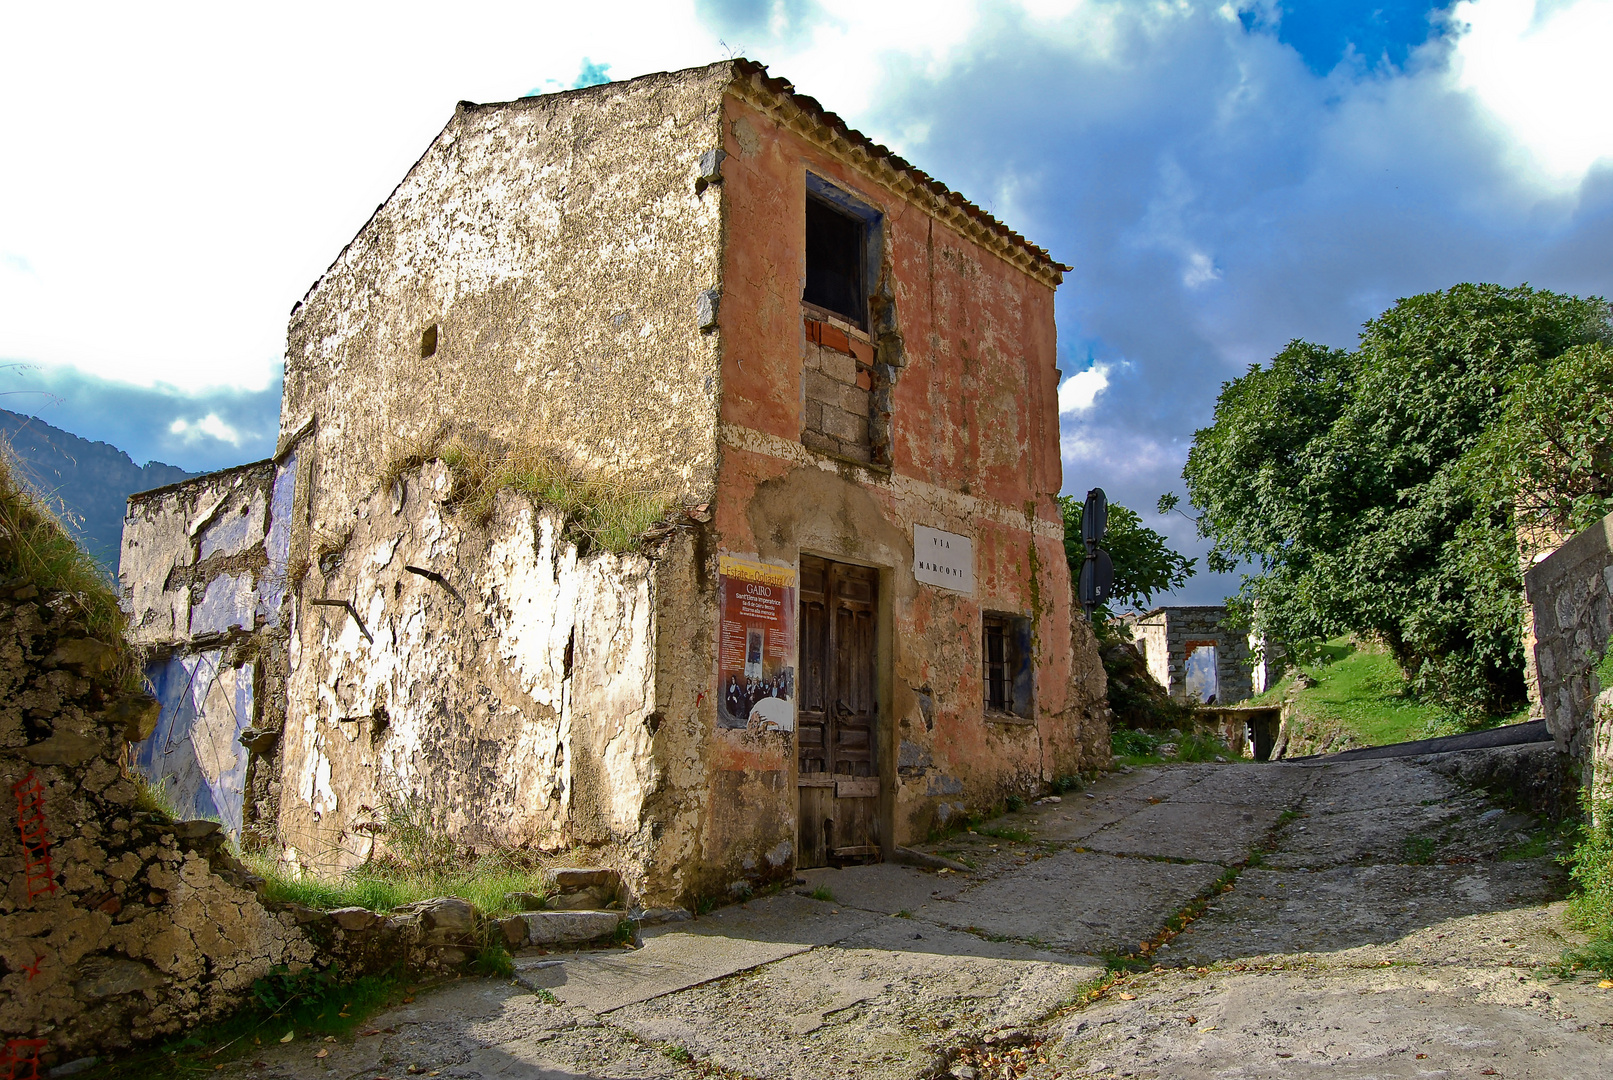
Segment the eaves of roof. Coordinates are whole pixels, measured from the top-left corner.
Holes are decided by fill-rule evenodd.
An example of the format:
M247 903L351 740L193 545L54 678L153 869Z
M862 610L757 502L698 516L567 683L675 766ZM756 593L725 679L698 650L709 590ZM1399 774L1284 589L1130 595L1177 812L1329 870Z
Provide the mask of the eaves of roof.
M1058 285L1072 266L1056 262L1043 247L1037 246L990 214L885 147L847 125L838 115L825 109L815 98L797 93L789 80L768 75L765 65L741 57L734 61L735 79L730 89L743 100L776 117L781 123L828 152L872 176L893 191L1052 287Z

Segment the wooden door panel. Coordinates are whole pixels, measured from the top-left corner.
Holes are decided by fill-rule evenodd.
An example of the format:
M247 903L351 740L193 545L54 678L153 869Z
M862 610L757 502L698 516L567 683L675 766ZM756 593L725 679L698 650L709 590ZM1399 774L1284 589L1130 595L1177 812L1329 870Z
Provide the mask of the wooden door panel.
M798 729L800 836L797 865L804 868L833 861L862 860L879 857L878 806L876 635L878 571L803 555L801 562L801 683Z

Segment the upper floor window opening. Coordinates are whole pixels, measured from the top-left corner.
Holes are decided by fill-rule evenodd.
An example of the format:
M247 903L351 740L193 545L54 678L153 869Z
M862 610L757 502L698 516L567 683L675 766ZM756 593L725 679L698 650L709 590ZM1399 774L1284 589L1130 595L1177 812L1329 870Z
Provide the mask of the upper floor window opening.
M805 212L805 252L806 270L803 302L839 316L861 330L868 329L868 300L871 283L878 273L876 237L881 214L849 194L808 173Z

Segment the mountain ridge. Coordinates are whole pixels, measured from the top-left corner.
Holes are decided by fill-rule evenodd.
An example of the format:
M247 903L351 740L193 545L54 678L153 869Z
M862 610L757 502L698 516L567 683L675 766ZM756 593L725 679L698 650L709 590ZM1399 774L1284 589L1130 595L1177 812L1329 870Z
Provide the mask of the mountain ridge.
M127 498L133 494L200 475L157 460L138 466L127 453L109 443L85 439L34 416L0 409L0 437L9 445L19 479L48 504L75 539L110 576L116 576Z

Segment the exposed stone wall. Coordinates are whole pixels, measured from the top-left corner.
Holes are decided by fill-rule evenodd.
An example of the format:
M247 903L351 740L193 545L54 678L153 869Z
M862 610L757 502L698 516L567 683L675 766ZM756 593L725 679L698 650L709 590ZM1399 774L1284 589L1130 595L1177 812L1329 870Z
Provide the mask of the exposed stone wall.
M865 464L873 461L870 433L871 402L873 390L874 347L866 334L825 316L806 319L807 341L804 352L805 370L803 376L804 403L802 441L808 447Z
M288 654L287 562L297 516L298 451L294 444L281 457L199 477L131 497L124 525L120 564L121 602L130 619L129 638L145 652L147 680L162 706L156 730L132 751L133 762L151 781L162 785L181 816L217 819L249 850L273 847L278 813L279 736L284 724Z
M1613 770L1613 755L1604 750L1606 740L1599 736L1593 703L1601 689L1595 671L1613 635L1613 514L1576 535L1524 574L1526 597L1533 614L1533 660L1538 679L1540 707L1557 746L1572 758L1587 784L1596 783L1595 775Z
M1203 642L1214 643L1216 651L1217 704L1225 705L1245 700L1253 694L1249 638L1224 626L1227 608L1214 605L1161 607L1144 614L1124 616L1144 653L1150 673L1176 700L1185 700L1187 693L1187 663L1190 645Z
M0 1029L8 1038L41 1039L45 1063L61 1062L182 1030L219 1017L242 1002L247 988L274 964L310 963L317 953L290 913L270 912L259 903L250 876L225 851L219 825L201 821L172 824L140 808L136 786L119 769L126 735L149 731L157 710L148 697L122 693L115 670L119 651L88 636L59 597L40 596L29 586L0 595L0 781L6 785L8 823L0 837L0 871L6 883L0 902Z
M453 508L451 472L433 460L359 502L344 542L311 568L303 584L303 615L292 640L288 728L284 739L280 831L287 861L328 870L364 861L377 841L374 826L388 804L413 800L462 843L556 849L578 844L601 847L636 891L642 886L649 842L643 804L658 780L649 717L655 707L656 564L641 554L581 553L558 513L538 511L527 496L504 491L485 527Z

